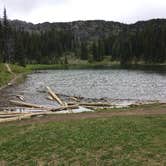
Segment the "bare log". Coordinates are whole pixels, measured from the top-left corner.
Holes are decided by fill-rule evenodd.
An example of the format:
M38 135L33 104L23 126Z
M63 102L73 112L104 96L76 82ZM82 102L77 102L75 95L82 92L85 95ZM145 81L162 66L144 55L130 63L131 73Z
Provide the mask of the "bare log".
M55 112L47 111L48 112L35 113L31 113L20 115L13 117L9 117L11 118L7 117L2 119L0 117L0 123L2 123L14 121L27 119L38 116L50 115L54 115L58 113ZM58 108L55 110L53 111L60 111L60 109L61 109L65 109L69 107L66 107L62 108L61 106L59 110ZM71 107L69 108L78 108L78 106L73 106Z
M10 118L8 118L0 119L0 123L8 122L13 121L21 120L24 119L31 118L31 114L27 114L27 115L18 116Z
M28 113L19 113L7 112L9 113L0 114L0 118L2 118L6 116L17 116L26 114L30 114Z
M48 110L53 109L49 107L48 107L35 104L28 103L24 102L14 101L15 100L10 100L11 103L16 105L19 106L23 106L27 107L36 108Z
M46 87L50 96L62 106L64 105L64 104L60 98L52 91L50 87Z
M75 100L73 101L78 101L78 98L74 97L71 96L70 99Z
M5 118L10 118L18 116L17 114L12 114L14 115L8 114L10 115L0 115L0 119Z
M10 102L16 105L29 107L34 108L38 108L43 110L52 111L59 111L69 109L77 109L78 107L78 105L67 106L53 107L48 107L35 104L28 103L24 102L15 101L11 100Z
M45 98L49 100L51 101L55 100L50 96L49 96Z

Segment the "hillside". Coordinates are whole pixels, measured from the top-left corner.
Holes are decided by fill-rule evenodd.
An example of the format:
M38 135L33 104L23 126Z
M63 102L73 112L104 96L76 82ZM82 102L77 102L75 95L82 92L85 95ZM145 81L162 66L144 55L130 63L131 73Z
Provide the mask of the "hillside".
M1 20L0 33L0 49L0 62L17 63L24 66L27 64L69 64L71 60L81 60L92 63L95 62L100 62L104 60L108 61L117 62L123 65L129 64L148 63L166 63L166 19L154 19L147 21L141 21L134 24L125 24L117 22L99 20L66 22L67 23L49 23L47 22L39 24L25 23L27 22L16 20L11 21L5 26Z
M118 22L99 20L79 21L70 22L62 23L51 23L47 22L38 24L34 24L25 22L24 21L16 20L11 21L12 28L13 27L17 29L21 29L20 28L26 31L32 32L43 31L47 31L53 28L57 30L72 31L77 39L84 40L92 40L102 38L106 38L110 36L117 36L122 32L128 31L133 32L142 31L148 26L152 24L158 26L159 29L162 26L166 26L166 19L151 19L153 20L144 21L140 21L133 24L125 24Z

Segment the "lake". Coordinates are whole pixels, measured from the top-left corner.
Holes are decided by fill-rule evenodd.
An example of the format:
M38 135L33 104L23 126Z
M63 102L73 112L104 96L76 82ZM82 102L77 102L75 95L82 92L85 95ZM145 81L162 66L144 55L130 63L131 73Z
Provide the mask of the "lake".
M13 87L8 88L7 91L10 96L19 95L24 95L27 101L40 104L50 104L50 102L45 99L47 97L46 92L46 86L50 86L56 93L64 95L74 96L78 96L86 98L99 99L109 99L113 101L135 101L155 101L166 102L166 73L155 72L153 71L129 70L122 70L124 69L113 70L109 69L105 70L91 70L49 70L39 71L28 75L26 80L23 83Z

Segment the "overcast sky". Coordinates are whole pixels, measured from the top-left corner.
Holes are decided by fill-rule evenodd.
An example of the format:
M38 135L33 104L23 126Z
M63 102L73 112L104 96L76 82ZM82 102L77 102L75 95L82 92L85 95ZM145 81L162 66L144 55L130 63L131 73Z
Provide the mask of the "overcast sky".
M36 23L47 22L45 21L54 22L62 22L80 20L91 20L96 19L112 21L119 21L125 23L133 23L139 20L145 20L155 18L166 18L166 0L0 0L1 12L2 14L4 5L7 9L9 19L18 19L30 22Z

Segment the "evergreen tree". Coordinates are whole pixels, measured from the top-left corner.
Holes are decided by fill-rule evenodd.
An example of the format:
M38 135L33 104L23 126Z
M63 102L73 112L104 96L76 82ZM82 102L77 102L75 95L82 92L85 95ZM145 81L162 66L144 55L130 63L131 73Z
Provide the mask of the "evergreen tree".
M105 53L104 47L104 43L103 40L99 40L98 43L98 56L97 60L100 61L102 61L104 57Z
M80 55L82 60L87 60L88 58L88 53L87 44L86 43L82 43L81 46L81 55Z
M3 61L8 63L12 62L13 46L13 41L11 28L9 24L9 22L7 18L7 13L6 8L4 8L3 23Z
M24 45L23 36L23 32L18 32L20 33L16 35L15 38L15 49L14 47L15 53L15 62L19 64L20 65L25 67L25 52Z
M1 21L0 19L0 63L1 63L3 59L2 55L3 43L3 33Z
M93 60L96 61L98 60L98 48L95 42L93 42L92 49Z

